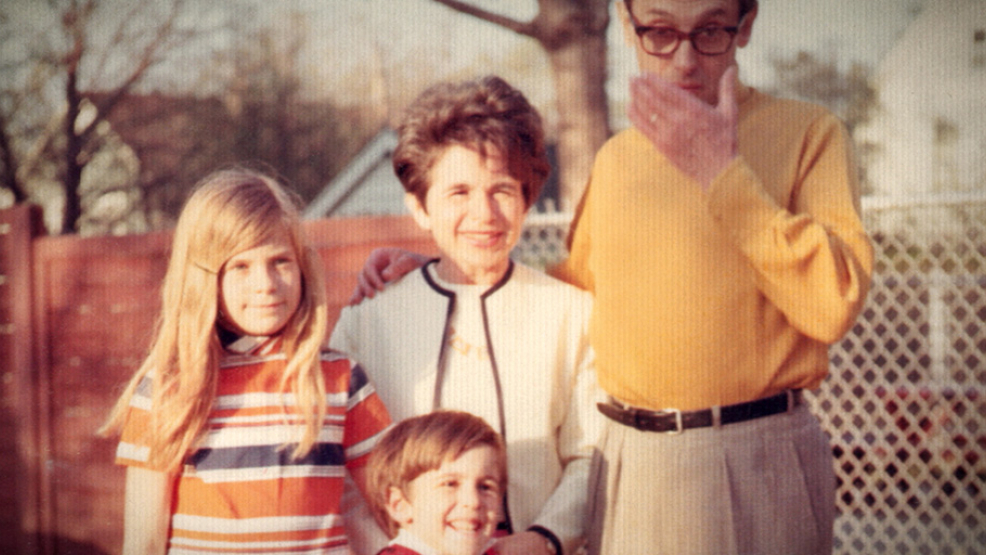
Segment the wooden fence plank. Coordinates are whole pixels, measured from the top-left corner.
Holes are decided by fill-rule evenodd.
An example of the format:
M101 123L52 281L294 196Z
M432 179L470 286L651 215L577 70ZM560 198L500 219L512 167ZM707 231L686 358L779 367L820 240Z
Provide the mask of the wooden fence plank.
M38 454L37 435L39 430L36 409L36 391L33 368L31 250L32 240L43 233L40 208L34 206L20 206L0 212L0 324L0 436L15 444L3 449L0 461L0 553L39 554L40 518L38 512Z

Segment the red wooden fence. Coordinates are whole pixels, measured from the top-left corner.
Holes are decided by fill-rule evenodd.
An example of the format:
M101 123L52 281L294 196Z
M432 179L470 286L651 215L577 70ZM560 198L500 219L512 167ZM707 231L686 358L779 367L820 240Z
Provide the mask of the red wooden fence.
M115 440L98 438L94 435L123 385L144 354L160 302L159 287L164 274L171 234L166 232L120 237L81 238L73 236L47 237L41 235L40 215L36 208L23 206L0 211L0 436L7 445L0 453L0 553L43 554L117 554L121 542L123 470L112 465ZM312 221L306 225L309 236L325 262L333 323L355 284L355 275L370 249L391 244L425 252L434 252L433 242L406 217L377 217Z

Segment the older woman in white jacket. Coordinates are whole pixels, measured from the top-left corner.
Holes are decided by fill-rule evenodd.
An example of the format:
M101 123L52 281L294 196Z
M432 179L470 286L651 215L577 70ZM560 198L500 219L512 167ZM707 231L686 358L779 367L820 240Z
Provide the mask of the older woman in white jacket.
M343 310L330 342L332 347L346 352L366 368L395 421L440 408L465 410L484 418L502 434L507 445L509 482L502 526L509 535L496 543L498 554L574 553L582 539L586 517L587 484L590 461L601 424L593 403L599 400L588 337L591 295L510 260L509 255L520 236L524 220L549 171L539 116L522 94L497 77L429 88L409 109L401 126L393 166L406 190L405 200L417 224L431 232L441 254L369 300ZM349 523L356 551L372 555L386 541L364 523Z

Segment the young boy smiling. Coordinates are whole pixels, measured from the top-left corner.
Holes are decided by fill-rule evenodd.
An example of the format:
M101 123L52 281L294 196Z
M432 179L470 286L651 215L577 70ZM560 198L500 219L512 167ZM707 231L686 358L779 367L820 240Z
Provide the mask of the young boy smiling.
M495 551L489 549L501 512L506 483L506 455L501 438L484 420L468 413L456 411L439 411L401 421L383 437L372 457L368 471L368 495L372 510L380 525L393 540L379 555L493 555Z

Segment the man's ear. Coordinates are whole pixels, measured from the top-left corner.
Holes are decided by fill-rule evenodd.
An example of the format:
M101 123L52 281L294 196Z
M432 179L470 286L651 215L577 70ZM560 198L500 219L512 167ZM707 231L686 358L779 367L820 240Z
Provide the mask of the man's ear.
M758 13L758 3L756 3L746 14L738 32L736 40L737 46L741 48L746 46L749 42L751 38L753 25Z
M412 514L412 507L411 503L400 489L393 486L389 488L386 509L390 517L402 527L405 527L413 521Z
M425 208L421 203L417 196L411 193L405 193L404 200L405 205L410 212L417 225L423 229L430 231L431 229L430 217Z

